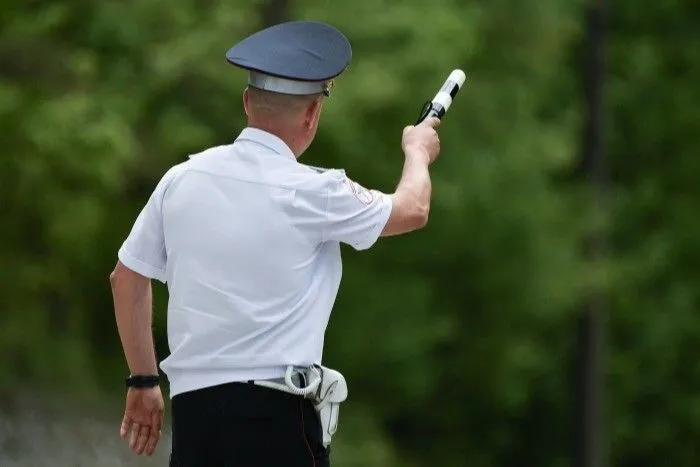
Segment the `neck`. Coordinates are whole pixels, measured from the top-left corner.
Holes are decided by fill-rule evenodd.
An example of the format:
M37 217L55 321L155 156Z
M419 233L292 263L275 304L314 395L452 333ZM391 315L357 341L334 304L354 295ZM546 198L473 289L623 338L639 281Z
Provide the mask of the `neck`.
M248 124L249 127L265 131L278 137L289 147L296 158L299 158L303 151L302 144L298 135L297 135L292 131L279 125L273 125L268 123L257 121L253 119L249 119Z

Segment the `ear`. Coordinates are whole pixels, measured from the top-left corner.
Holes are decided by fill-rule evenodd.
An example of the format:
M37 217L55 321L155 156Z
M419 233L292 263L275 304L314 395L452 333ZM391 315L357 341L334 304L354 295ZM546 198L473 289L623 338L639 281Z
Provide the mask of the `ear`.
M314 99L307 109L305 117L305 124L307 128L313 128L318 122L322 108L323 98L319 96L319 98Z
M243 93L243 105L246 116L250 117L249 112L249 98L250 100L249 92L249 88L246 87Z

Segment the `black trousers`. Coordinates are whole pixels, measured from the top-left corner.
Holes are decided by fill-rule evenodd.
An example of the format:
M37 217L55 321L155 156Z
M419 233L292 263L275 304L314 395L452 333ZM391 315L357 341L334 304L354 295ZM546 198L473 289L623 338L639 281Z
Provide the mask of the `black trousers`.
M232 383L176 395L172 400L172 448L170 460L170 467L329 467L329 450L323 447L320 422L311 402L301 397L247 383Z

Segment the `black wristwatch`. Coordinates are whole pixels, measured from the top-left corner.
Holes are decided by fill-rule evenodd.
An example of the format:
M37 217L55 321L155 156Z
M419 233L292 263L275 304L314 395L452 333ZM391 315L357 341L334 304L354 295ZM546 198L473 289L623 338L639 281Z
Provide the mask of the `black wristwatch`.
M159 375L130 375L126 380L126 386L130 388L151 388L159 385Z

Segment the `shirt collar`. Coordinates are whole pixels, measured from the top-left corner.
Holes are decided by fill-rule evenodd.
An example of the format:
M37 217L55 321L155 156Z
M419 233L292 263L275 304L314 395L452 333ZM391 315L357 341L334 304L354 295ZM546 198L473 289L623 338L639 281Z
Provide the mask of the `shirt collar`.
M236 141L249 141L254 142L266 147L271 150L280 155L288 157L296 160L296 157L286 143L282 139L275 135L266 131L257 128L249 127L244 128L236 139Z

